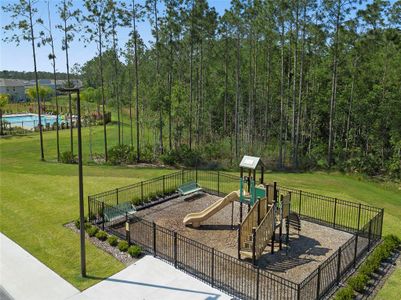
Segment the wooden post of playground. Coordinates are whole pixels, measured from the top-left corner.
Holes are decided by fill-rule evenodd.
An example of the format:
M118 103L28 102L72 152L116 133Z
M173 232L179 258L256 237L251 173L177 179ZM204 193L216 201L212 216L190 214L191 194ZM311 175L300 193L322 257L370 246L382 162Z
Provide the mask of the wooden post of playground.
M243 204L241 200L240 205L240 223L242 223L243 209Z
M276 231L275 222L273 225L273 230L271 244L271 253L274 254L274 250L275 236L275 229ZM274 217L275 215L275 210L274 212Z
M252 230L252 264L255 265L256 265L256 230L255 226Z
M232 201L231 204L231 214L232 212L231 217L231 229L235 228L234 227L233 223L234 221L234 216L233 218L234 210L234 201Z
M240 237L241 230L241 225L239 222L238 226L237 235L237 254L239 261L241 258L240 250L241 248L241 235Z
M289 252L289 233L290 229L289 220L289 214L286 219L286 252L287 256ZM290 209L289 210L290 212Z

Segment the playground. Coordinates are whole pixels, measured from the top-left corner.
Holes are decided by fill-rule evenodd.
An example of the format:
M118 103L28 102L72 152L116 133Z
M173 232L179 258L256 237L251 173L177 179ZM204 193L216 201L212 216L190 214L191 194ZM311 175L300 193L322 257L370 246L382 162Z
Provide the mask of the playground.
M182 171L89 197L89 213L92 222L110 233L139 245L146 251L171 263L175 266L239 298L263 298L285 299L322 297L370 252L380 240L382 230L383 212L376 208L280 186L275 182L267 183L264 178L264 166L259 157L244 156L240 164L240 177L215 172L192 170Z
M205 194L186 201L184 196L169 201L137 212L137 216L151 222L155 222L158 226L170 229L188 238L227 254L233 257L237 257L238 226L240 210L239 202L234 202L234 217L233 221L235 225L231 227L232 206L228 205L202 223L200 227L184 226L183 220L187 214L206 209L222 198L205 193ZM300 282L316 269L318 265L332 255L337 249L351 238L351 234L307 221L302 221L302 228L300 232L294 229L290 229L290 235L289 250L287 255L285 245L279 251L279 243L275 243L275 253L271 255L269 247L262 255L257 262L257 266L296 282ZM116 227L121 233L125 233L124 224Z

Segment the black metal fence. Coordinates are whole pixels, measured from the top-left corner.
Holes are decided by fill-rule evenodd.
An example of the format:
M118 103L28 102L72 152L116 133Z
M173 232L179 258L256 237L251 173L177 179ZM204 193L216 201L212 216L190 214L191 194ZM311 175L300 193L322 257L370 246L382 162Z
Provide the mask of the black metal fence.
M291 210L299 214L302 219L352 233L352 237L300 283L296 283L202 244L156 224L135 216L128 216L121 212L122 219L110 221L104 220L104 209L117 208L119 203L130 202L140 209L174 198L174 191L183 183L196 180L206 191L223 196L238 188L238 177L220 172L189 170L174 173L88 197L88 203L90 220L122 238L140 245L148 252L165 260L176 267L225 292L239 298L250 299L321 299L351 271L381 239L383 222L383 209L285 187L278 186L278 191L292 194ZM129 222L128 231L122 232L121 222Z

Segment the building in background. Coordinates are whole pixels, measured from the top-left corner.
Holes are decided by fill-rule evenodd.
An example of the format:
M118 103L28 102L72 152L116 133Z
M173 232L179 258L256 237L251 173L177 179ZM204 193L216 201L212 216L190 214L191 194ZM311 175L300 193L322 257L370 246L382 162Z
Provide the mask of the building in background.
M14 79L4 79L0 78L0 94L5 94L9 95L10 99L9 97L10 102L17 102L26 101L25 89L26 81L22 80Z

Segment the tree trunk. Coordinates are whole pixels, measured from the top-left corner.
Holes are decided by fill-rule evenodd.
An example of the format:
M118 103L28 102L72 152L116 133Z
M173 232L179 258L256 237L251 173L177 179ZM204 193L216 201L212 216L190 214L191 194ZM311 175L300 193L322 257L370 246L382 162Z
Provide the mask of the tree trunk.
M295 155L296 150L295 141L296 113L300 114L299 113L299 111L296 111L296 95L297 89L296 91L297 75L298 53L298 36L299 26L298 22L299 16L299 1L297 0L296 3L295 29L294 50L293 76L292 111L292 123L291 136L292 154L292 158L293 166L296 166L296 153Z
M331 167L332 163L333 136L334 117L335 113L336 96L337 88L337 63L339 31L340 20L341 6L341 0L338 0L337 6L336 23L333 59L332 83L330 103L329 127L329 132L328 151L327 162L329 167Z
M38 78L37 69L36 58L35 43L34 38L35 40L33 29L33 24L32 9L31 0L29 0L28 4L29 8L30 31L31 37L32 51L34 63L35 82L36 90L36 95L38 107L38 122L40 137L41 159L43 161L44 161L44 157L43 138L42 126L41 117L41 107L39 93L39 89Z
M68 37L67 16L67 7L66 0L63 1L64 9L64 15L65 13L64 22L64 44L66 56L66 63L67 79L67 83L68 87L71 87L70 79L69 66L68 42ZM73 136L72 115L72 102L71 95L72 94L68 93L69 103L69 117L70 137L70 150L73 155L74 150L73 143Z
M281 42L281 70L280 91L280 120L279 139L279 151L278 166L280 169L283 168L283 133L284 111L284 20L282 20L281 25L281 32L280 36Z
M107 163L108 159L107 140L106 116L105 113L106 113L105 108L105 95L104 86L103 67L102 46L102 30L100 22L98 25L99 41L99 53L100 71L101 83L102 103L103 123L104 143L105 160Z
M49 27L50 41L52 53L52 64L53 68L54 86L55 93L56 107L56 143L57 159L58 163L60 160L60 156L59 137L59 108L58 104L57 87L56 65L55 56L54 46L54 42L52 34L52 27L51 23L50 6L48 1L48 15Z
M138 65L138 48L137 41L136 20L136 15L135 0L133 0L133 18L132 23L133 21L134 39L134 49L135 53L134 55L135 77L135 96L136 124L136 137L137 163L141 162L140 161L140 140L139 107L139 86Z

